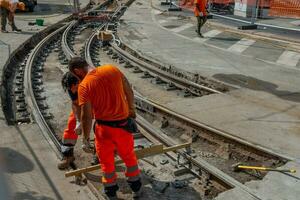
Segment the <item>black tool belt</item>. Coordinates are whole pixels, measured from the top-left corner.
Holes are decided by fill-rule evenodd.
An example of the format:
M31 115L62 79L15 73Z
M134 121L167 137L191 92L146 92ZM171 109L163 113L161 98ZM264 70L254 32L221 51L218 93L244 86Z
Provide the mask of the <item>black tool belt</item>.
M116 128L121 128L128 132L133 133L137 133L139 132L135 119L131 118L129 118L125 119L116 121L110 121L96 120L97 124L99 125L103 125Z

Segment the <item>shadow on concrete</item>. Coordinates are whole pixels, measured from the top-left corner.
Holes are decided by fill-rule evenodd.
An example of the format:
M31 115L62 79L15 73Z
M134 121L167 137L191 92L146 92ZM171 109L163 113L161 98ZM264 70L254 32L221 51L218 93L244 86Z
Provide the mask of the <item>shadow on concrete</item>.
M236 42L241 40L239 38L227 37L229 38L219 37L205 37L208 38L212 38L209 40L214 41L226 41L230 42L231 41Z
M27 139L22 132L18 126L15 126L15 128L18 133L22 139L25 145L29 152L32 156L34 161L41 172L43 176L43 177L47 182L49 186L53 192L56 198L55 199L59 200L63 200L63 199L58 189L55 184L51 179L49 175L39 159L36 154L36 152L35 152L30 144ZM18 164L20 164L19 162Z
M15 36L22 35L33 35L36 33L34 32L23 31L19 33L15 33Z
M278 85L265 81L257 79L252 77L239 74L215 74L213 77L223 82L254 90L267 92L277 96L282 99L294 102L300 102L300 92L292 92L284 90L278 90Z
M285 175L295 179L299 181L300 179L300 178L289 173L285 172L279 172Z
M20 153L10 148L0 148L0 151L3 157L4 171L8 173L20 173L29 172L33 170L34 169L34 165L33 164L27 157Z
M44 196L40 196L37 192L31 191L27 191L25 192L17 192L14 197L14 200L55 200L52 198Z

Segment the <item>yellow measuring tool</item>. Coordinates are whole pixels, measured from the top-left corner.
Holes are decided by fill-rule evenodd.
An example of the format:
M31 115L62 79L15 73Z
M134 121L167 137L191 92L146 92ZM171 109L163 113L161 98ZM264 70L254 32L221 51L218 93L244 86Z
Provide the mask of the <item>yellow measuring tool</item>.
M253 170L268 171L272 171L285 172L292 173L296 173L296 170L294 169L279 169L264 167L252 166L238 165L237 168L238 169L240 170L241 169L249 169ZM237 171L239 170L235 170Z

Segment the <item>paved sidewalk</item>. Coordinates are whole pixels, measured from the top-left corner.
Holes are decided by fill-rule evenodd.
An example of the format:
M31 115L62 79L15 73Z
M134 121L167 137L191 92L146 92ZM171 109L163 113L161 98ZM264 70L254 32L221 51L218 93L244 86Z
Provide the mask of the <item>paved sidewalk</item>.
M299 158L300 148L299 144L300 138L300 94L299 89L300 79L299 60L296 56L297 61L293 67L287 66L289 59L284 63L278 65L277 60L281 60L287 53L276 48L277 43L271 43L269 47L263 45L258 41L254 41L255 46L247 45L251 38L247 38L248 43L241 43L242 38L226 32L221 32L217 29L206 26L204 30L205 39L197 38L194 25L179 16L165 16L156 10L152 9L148 1L136 0L125 14L119 32L121 40L143 55L162 62L167 65L171 65L178 69L206 76L235 86L242 89L233 90L227 94L216 94L198 98L188 98L183 100L179 98L166 98L169 94L164 91L160 91L164 95L159 95L159 88L145 89L139 80L131 80L137 91L149 98L179 113L212 127L225 131L234 136L252 143L269 149L275 152L295 158ZM281 200L286 199L295 200L300 196L299 185L299 173L290 176L277 173L269 173L262 181L252 182L245 184L261 197L266 200ZM230 200L235 199L252 200L253 196L248 196L242 191L234 189L220 195L217 200ZM298 170L300 166L298 161L288 163L287 167L294 167ZM238 53L230 51L233 49L243 51ZM257 56L249 56L250 53ZM244 55L247 50L247 55Z
M119 34L124 42L144 55L160 61L167 65L171 65L178 69L210 77L234 86L244 88L232 91L227 95L211 95L200 98L180 100L180 102L174 100L166 104L166 106L199 121L225 131L239 137L271 149L279 153L283 153L292 157L299 157L300 147L298 143L300 136L299 132L300 128L300 102L299 81L300 71L298 68L285 68L284 66L269 63L249 57L240 55L202 44L181 35L187 30L179 30L181 26L172 27L180 32L171 31L159 25L155 17L157 13L152 10L150 4L144 2L133 4L123 18L124 22L120 29ZM157 97L149 92L150 97L157 101L161 101L161 97ZM267 53L258 52L264 56L275 56L274 52ZM142 9L143 15L139 15ZM194 27L189 27L192 31ZM226 43L220 45L229 45Z
M74 180L64 178L64 172L57 169L57 165L58 159L55 153L41 132L37 124L31 124L15 126L7 126L4 115L1 107L0 114L0 127L1 131L0 150L0 169L4 168L4 176L10 189L9 195L9 199L23 200L24 199L39 199L50 200L65 199L72 200L97 199L86 186L78 186L74 184ZM4 43L9 44L13 53L20 45L34 34L59 21L69 16L71 11L71 8L68 0L39 0L36 12L30 13L18 13L16 19L16 23L19 28L23 29L23 33L0 33L0 38L2 42L0 44L0 81L2 84L2 78L3 68L8 58L8 47L2 44ZM45 26L41 27L36 26L32 27L28 26L28 22L35 21L36 17L45 19ZM81 0L82 8L88 4L90 0ZM3 194L0 188L0 200L4 199ZM1 175L1 182L5 181ZM3 173L3 169L0 174Z
M300 29L300 19L278 18L270 18L268 19L256 19L256 23L260 25L257 30L240 30L238 31L247 34L251 34L268 38L280 39L292 42L296 42L300 43L300 35L299 37ZM212 13L215 16L207 22L213 26L226 28L228 29L237 30L239 26L245 25L251 21L251 19L234 15L223 15ZM171 15L178 16L184 16L189 18L195 22L195 18L193 12L190 10L185 8L181 11L177 11L167 12L169 6L162 6L160 0L151 0L153 7ZM287 29L281 29L285 27Z

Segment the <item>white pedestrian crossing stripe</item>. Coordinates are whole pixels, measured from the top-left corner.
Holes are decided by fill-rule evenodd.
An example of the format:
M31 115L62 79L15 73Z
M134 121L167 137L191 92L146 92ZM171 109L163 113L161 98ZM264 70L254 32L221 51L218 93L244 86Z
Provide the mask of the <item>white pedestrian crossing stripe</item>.
M214 37L220 34L221 33L223 32L219 30L214 30L216 29L209 31L202 34L204 37L209 39Z
M248 38L244 38L242 39L227 49L229 50L229 51L237 53L242 53L244 51L250 46L256 42L255 40L247 39Z
M216 29L212 30L202 34L203 36L203 38L199 37L197 37L193 38L194 41L199 42L204 42L220 34L221 33L223 32L219 30L214 30Z
M161 19L163 20L159 20L157 21L161 24L168 22L169 21L165 20Z
M178 33L189 28L194 26L194 25L190 23L186 23L188 24L185 24L179 27L171 29L171 31L176 32L174 33Z
M162 13L161 11L157 10L153 9L155 10L152 10L152 13L156 15L158 15Z
M288 66L295 67L298 63L300 59L300 53L299 53L292 51L287 50L285 51L284 51L278 59L277 62L279 64L287 65Z
M178 20L179 18L175 16L170 16L172 17L168 17L165 19L170 20Z

